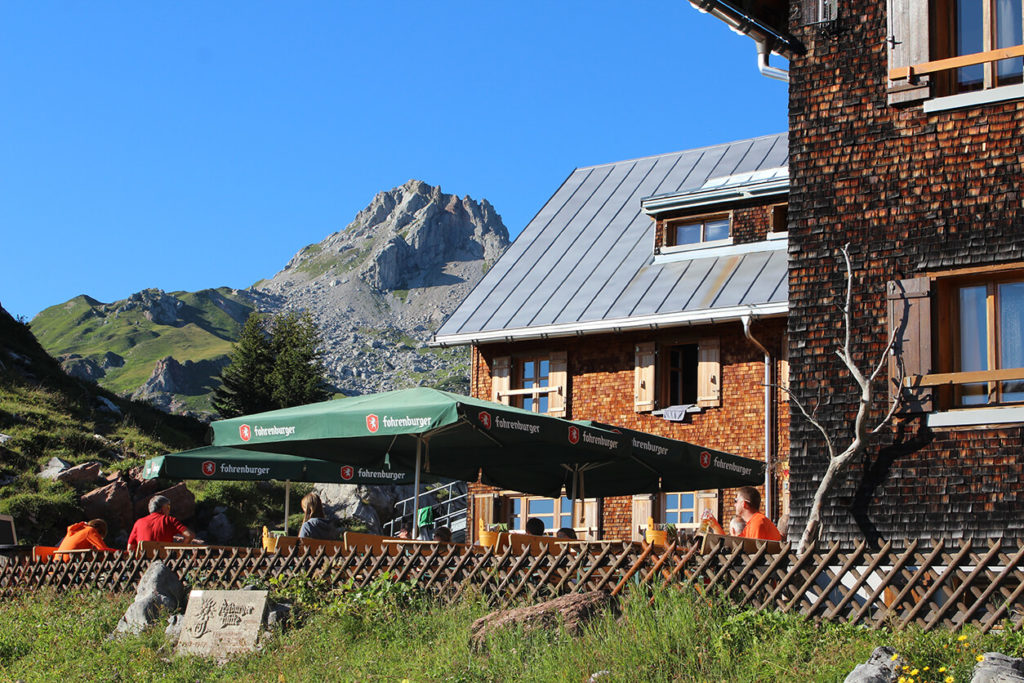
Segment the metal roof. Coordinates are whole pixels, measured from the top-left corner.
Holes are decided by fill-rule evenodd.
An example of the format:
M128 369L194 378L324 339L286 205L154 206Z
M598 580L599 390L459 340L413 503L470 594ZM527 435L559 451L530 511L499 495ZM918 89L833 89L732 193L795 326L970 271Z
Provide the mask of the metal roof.
M453 344L579 334L611 330L736 319L745 312L763 315L783 315L787 308L787 254L783 240L658 256L654 256L654 222L640 210L642 198L700 192L713 179L749 174L754 182L763 180L758 172L788 165L787 134L778 134L687 151L575 169L435 335L435 344Z

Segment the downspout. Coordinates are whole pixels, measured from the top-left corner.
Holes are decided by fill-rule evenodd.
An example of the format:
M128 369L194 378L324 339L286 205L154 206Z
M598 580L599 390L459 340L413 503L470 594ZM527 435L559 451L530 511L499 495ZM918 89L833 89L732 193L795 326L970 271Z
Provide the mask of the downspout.
M779 68L770 66L769 61L770 51L766 43L762 41L757 41L758 63L758 70L764 76L787 83L789 83L789 72ZM755 344L759 345L755 340Z
M774 454L773 427L772 374L774 363L770 352L752 335L750 327L752 316L748 314L741 317L745 335L749 341L762 351L764 355L764 457L765 461L764 506L765 512L769 517L773 516L774 508L773 482L772 478Z

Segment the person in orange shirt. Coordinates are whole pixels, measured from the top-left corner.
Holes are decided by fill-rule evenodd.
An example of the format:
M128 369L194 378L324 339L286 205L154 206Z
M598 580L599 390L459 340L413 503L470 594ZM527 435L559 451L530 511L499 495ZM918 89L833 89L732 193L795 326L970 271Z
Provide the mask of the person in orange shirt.
M735 513L745 524L739 537L773 541L783 541L782 536L774 524L759 510L761 498L759 493L755 487L746 486L738 489L735 501Z
M759 511L761 496L755 487L745 486L738 489L734 503L735 516L733 523L740 522L737 526L742 525L739 530L735 530L730 523L730 535L746 538L775 541L782 541L782 535L769 518ZM725 535L726 533L710 510L706 510L702 518L711 528L714 533Z
M55 554L59 554L65 551L87 549L94 549L106 551L116 550L106 545L104 540L107 532L107 523L102 519L94 519L87 522L78 522L68 527L66 535L60 544Z

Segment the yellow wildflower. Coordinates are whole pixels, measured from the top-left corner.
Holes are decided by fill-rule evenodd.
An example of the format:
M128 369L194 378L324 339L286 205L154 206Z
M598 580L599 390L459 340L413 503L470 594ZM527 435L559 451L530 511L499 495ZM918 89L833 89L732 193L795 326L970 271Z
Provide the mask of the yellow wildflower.
M959 641L963 641L967 639L967 636L965 635L960 635L957 640Z
M943 666L938 669L939 674L940 673L942 673L946 671L948 669L944 666Z
M948 676L944 679L944 683L954 683L955 680L953 676Z
M917 676L919 672L919 670L915 668L911 671L911 675L913 676Z
M984 660L984 656L982 655L977 655L976 657L976 661L979 662L983 661Z
M899 657L898 653L894 653L891 658L891 661L895 661Z
M907 683L906 679L907 678L903 676L899 677L899 678L897 683Z
M926 666L923 669L923 671L929 671L930 669L930 667Z

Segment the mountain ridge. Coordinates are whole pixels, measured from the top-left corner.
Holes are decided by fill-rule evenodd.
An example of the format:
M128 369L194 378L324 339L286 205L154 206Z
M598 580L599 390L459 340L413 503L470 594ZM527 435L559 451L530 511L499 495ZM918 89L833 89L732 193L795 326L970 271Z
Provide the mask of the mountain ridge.
M377 194L345 228L297 251L279 272L242 290L220 287L181 293L148 288L113 303L102 303L85 294L46 309L32 320L32 328L43 347L58 359L69 374L96 382L122 395L149 401L168 411L210 417L209 395L247 316L254 311L276 314L288 311L308 311L322 332L328 376L339 392L351 395L422 384L467 392L468 352L464 349L437 349L426 346L432 334L509 245L508 231L490 202L452 195L417 179Z

